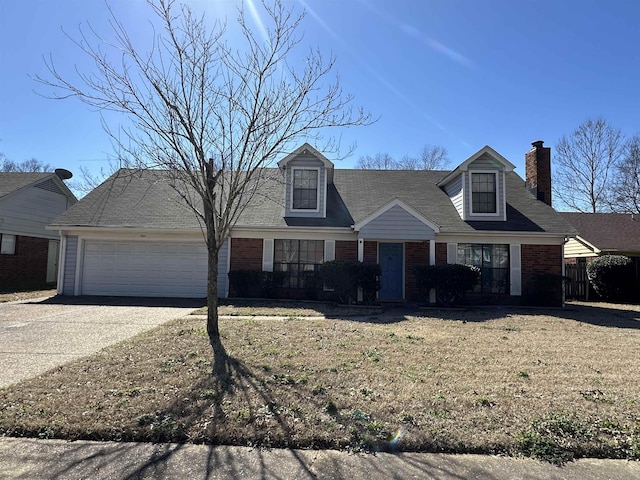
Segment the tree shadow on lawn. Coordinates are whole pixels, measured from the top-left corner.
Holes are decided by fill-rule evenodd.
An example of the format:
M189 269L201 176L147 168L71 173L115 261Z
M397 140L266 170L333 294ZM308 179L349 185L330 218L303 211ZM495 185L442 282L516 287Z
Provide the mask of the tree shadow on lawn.
M467 322L485 322L499 319L515 315L538 316L547 316L584 323L596 326L631 329L640 329L640 311L636 310L614 307L594 303L586 305L568 304L565 308L523 307L497 306L493 307L477 307L442 309L421 309L414 315L424 317L433 317L448 320Z

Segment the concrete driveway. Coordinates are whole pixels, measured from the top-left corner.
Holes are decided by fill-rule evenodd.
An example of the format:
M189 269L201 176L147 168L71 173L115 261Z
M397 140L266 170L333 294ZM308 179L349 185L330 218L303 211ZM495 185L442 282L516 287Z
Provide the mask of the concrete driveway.
M52 297L0 304L0 388L34 376L60 365L95 352L157 326L169 320L189 314L196 308L204 305L204 300L115 298L111 297Z

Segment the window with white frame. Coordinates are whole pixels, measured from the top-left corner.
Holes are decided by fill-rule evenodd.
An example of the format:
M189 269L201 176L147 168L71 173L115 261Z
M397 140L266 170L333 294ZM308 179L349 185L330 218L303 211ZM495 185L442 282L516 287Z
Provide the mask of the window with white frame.
M324 240L300 240L276 239L274 242L274 271L282 271L288 273L284 286L290 288L304 288L307 277L315 275L323 262L324 252Z
M293 169L293 182L292 209L297 210L318 210L318 189L319 171L316 169Z
M7 255L15 255L16 240L16 236L11 234L0 234L0 254Z
M475 286L474 291L484 293L509 293L509 245L497 244L461 244L458 244L458 263L475 266L480 269L480 278L478 284Z
M472 193L472 213L477 214L493 214L497 213L497 174L491 172L487 173L471 173Z

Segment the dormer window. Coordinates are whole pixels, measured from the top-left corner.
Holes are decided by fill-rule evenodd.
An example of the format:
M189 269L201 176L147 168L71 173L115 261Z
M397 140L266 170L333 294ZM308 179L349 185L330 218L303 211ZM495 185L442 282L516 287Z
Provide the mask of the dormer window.
M471 173L472 193L472 214L497 214L497 173L493 172L475 173Z
M292 210L305 210L318 211L318 196L319 191L318 187L319 173L319 169L301 169L293 168L293 181Z

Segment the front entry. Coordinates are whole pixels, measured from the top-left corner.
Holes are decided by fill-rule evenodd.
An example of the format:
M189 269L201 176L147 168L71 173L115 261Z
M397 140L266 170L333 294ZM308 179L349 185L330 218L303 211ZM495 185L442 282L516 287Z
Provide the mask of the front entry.
M379 300L403 300L403 243L379 243L379 262L382 272L381 288L378 293Z

